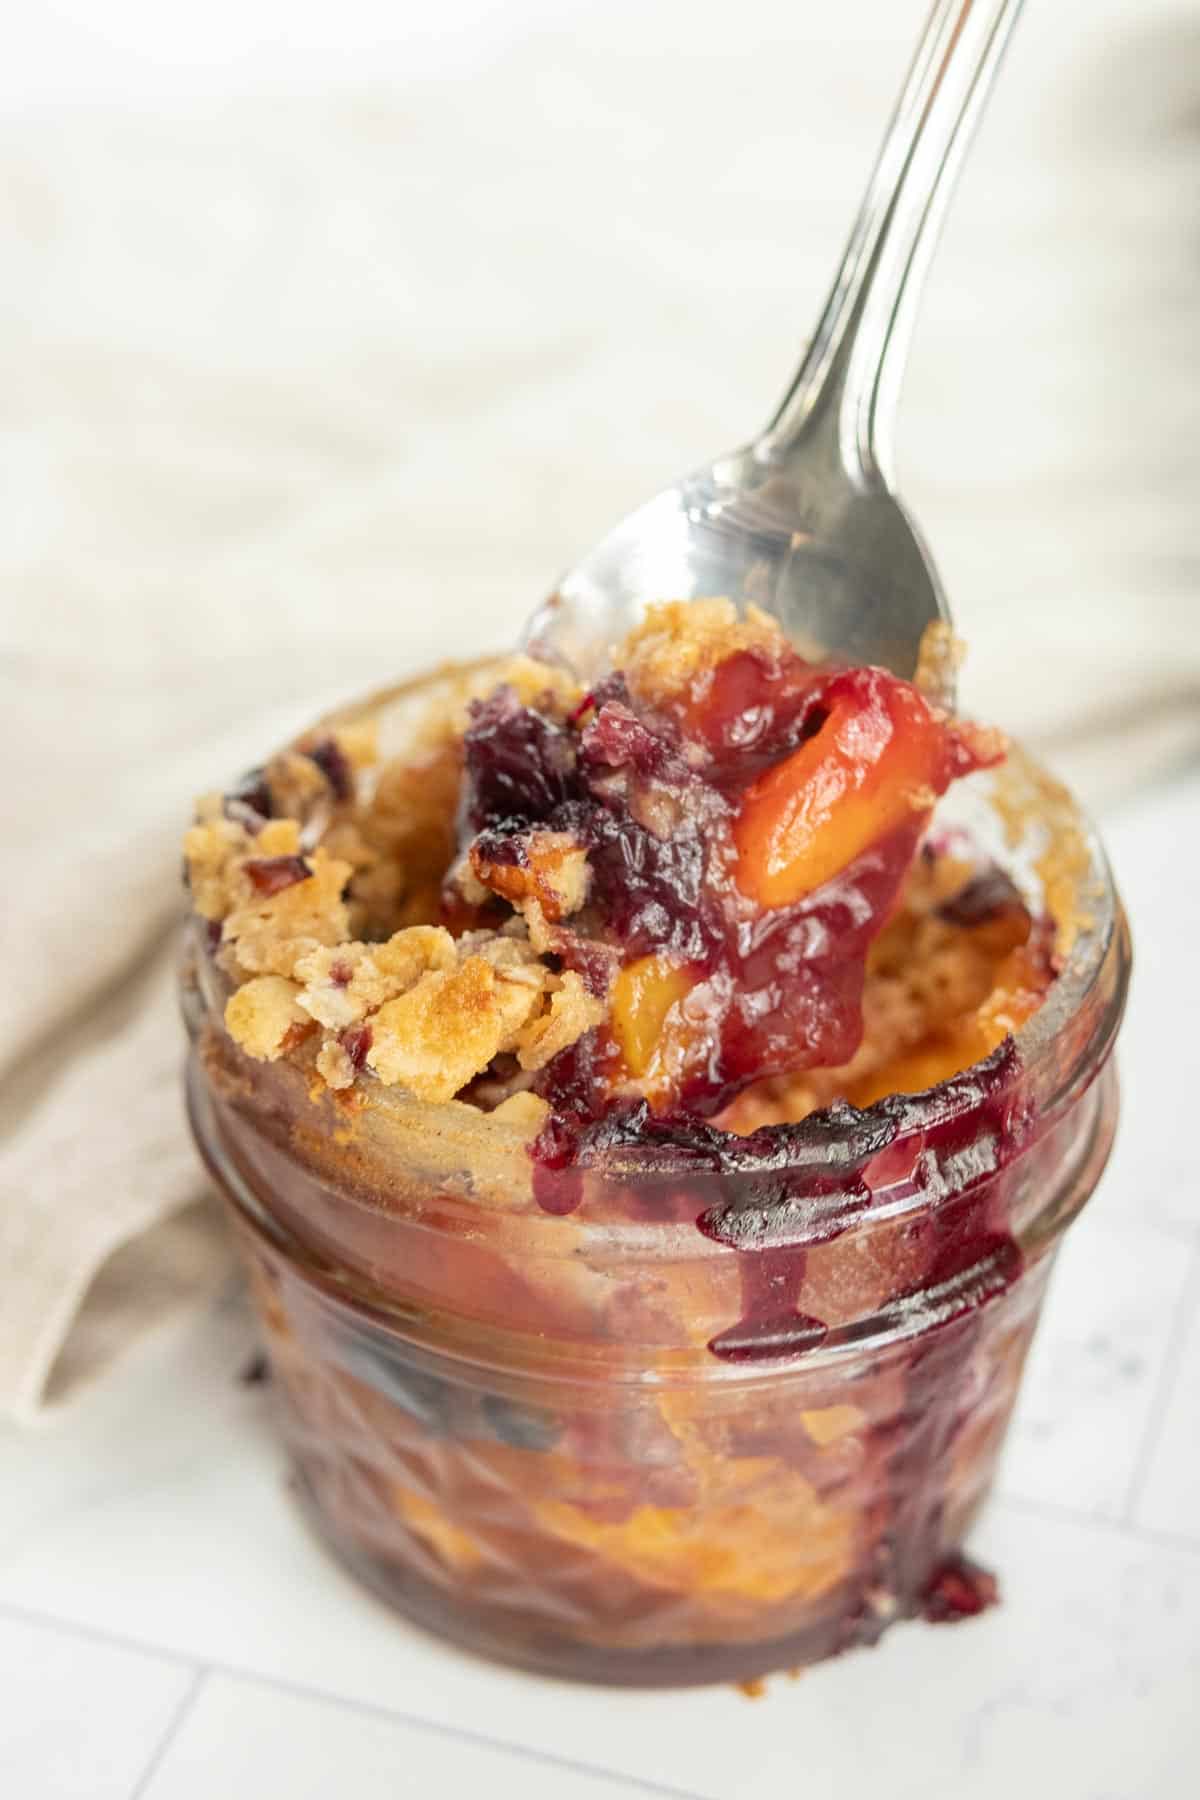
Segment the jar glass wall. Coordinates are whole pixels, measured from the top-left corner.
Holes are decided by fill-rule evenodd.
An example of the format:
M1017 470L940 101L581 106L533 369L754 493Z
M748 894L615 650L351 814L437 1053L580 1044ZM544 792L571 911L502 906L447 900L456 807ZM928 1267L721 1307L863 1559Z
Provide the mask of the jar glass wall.
M992 1478L1060 1236L1096 1186L1117 1118L1112 1052L1129 970L1125 926L1100 849L1062 792L1020 758L1003 774L975 777L938 809L939 832L969 831L1058 922L1063 967L1041 1010L989 1060L919 1100L843 1109L720 1151L709 1141L613 1146L572 1177L571 1211L546 1210L521 1128L457 1101L431 1107L367 1081L347 1101L317 1082L301 1058L252 1063L222 1030L225 987L201 920L190 926L183 989L193 1039L188 1096L196 1138L236 1223L267 1337L282 1429L306 1509L341 1557L410 1617L476 1650L562 1676L663 1684L751 1677L872 1641L894 1618L971 1604L944 1582Z

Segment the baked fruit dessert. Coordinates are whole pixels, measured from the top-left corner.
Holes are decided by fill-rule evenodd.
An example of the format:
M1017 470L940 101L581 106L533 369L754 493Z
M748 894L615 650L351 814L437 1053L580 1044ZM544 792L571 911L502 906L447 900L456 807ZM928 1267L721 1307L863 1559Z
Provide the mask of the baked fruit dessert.
M1094 1185L1111 1137L1115 1103L1105 1065L1123 996L1124 941L1112 890L1069 800L988 731L951 717L890 672L807 662L764 615L712 601L654 607L593 691L525 657L441 673L326 722L199 809L185 844L193 918L184 984L195 1041L189 1089L197 1138L238 1220L262 1310L283 1420L306 1505L341 1553L412 1616L489 1653L567 1674L634 1683L746 1678L869 1641L906 1613L947 1620L983 1609L995 1587L959 1550L993 1469L1058 1234Z

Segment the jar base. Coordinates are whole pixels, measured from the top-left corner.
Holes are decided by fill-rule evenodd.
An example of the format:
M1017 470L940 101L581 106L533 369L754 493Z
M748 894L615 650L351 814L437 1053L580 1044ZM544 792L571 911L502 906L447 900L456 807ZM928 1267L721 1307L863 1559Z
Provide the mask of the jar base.
M634 1688L681 1688L748 1683L774 1673L793 1673L852 1648L870 1647L882 1633L882 1624L855 1627L841 1609L797 1634L756 1643L669 1645L649 1650L599 1646L549 1634L513 1621L509 1630L498 1629L496 1617L459 1601L451 1603L439 1589L406 1566L376 1554L339 1531L323 1508L302 1466L293 1462L289 1485L302 1517L321 1543L350 1574L411 1624L476 1656L543 1676L585 1684Z

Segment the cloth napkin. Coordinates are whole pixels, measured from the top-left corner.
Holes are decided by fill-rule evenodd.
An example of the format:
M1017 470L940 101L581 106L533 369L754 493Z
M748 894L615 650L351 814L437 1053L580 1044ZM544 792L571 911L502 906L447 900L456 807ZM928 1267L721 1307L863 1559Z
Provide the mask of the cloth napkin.
M772 408L839 249L922 7L855 0L833 42L826 9L752 0L730 15L656 0L566 33L546 24L467 74L312 94L255 96L0 120L0 174L10 218L0 296L0 427L6 494L0 536L4 900L0 952L6 1027L0 1047L0 1414L26 1423L55 1411L147 1330L229 1277L229 1247L183 1124L171 950L179 913L178 842L193 796L246 766L335 699L447 655L502 647L563 565L641 497L756 427ZM970 651L964 702L1047 752L1103 810L1200 748L1200 639L1194 523L1200 446L1195 236L1177 227L1195 192L1200 35L1194 14L1156 1L1100 0L1086 8L1031 6L952 212L913 348L899 446L904 489L935 548Z

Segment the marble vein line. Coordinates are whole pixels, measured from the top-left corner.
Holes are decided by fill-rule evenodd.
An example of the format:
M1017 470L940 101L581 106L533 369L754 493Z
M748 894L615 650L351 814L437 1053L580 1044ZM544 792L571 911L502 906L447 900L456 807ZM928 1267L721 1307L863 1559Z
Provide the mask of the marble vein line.
M635 1789L658 1800L715 1800L715 1797L638 1776L600 1764L588 1763L534 1746L513 1742L452 1724L338 1694L328 1694L304 1683L250 1671L226 1670L231 1679L263 1686L304 1699L330 1702L358 1715L409 1726L481 1748L524 1758L549 1767Z
M151 1659L190 1669L197 1676L210 1668L222 1673L240 1674L238 1670L225 1670L219 1665L137 1637L62 1616L0 1601L0 1615L31 1626L62 1633L86 1641L139 1654Z
M130 1795L130 1800L143 1800L156 1773L159 1769L170 1746L176 1737L184 1721L192 1710L207 1679L208 1669L197 1668L187 1688L176 1705L166 1728L157 1742L143 1771Z
M1014 1510L1066 1524L1072 1524L1115 1533L1120 1537L1152 1547L1195 1555L1200 1554L1200 1532L1195 1535L1163 1530L1133 1521L1112 1517L1100 1511L1089 1512L1084 1508L997 1489L993 1498L997 1508Z
M0 1615L104 1645L127 1650L193 1669L193 1678L166 1733L129 1800L142 1800L167 1748L209 1676L218 1674L236 1682L263 1687L302 1699L328 1704L359 1715L407 1726L495 1752L523 1758L599 1781L621 1784L659 1800L712 1800L712 1796L662 1783L599 1764L591 1764L533 1746L477 1732L449 1723L358 1699L344 1693L212 1659L198 1659L119 1632L0 1602Z
M1200 1242L1192 1250L1189 1269L1172 1313L1163 1361L1121 1516L1121 1522L1127 1527L1139 1529L1136 1517L1154 1457L1162 1438L1179 1373L1188 1328L1194 1311L1200 1303Z

